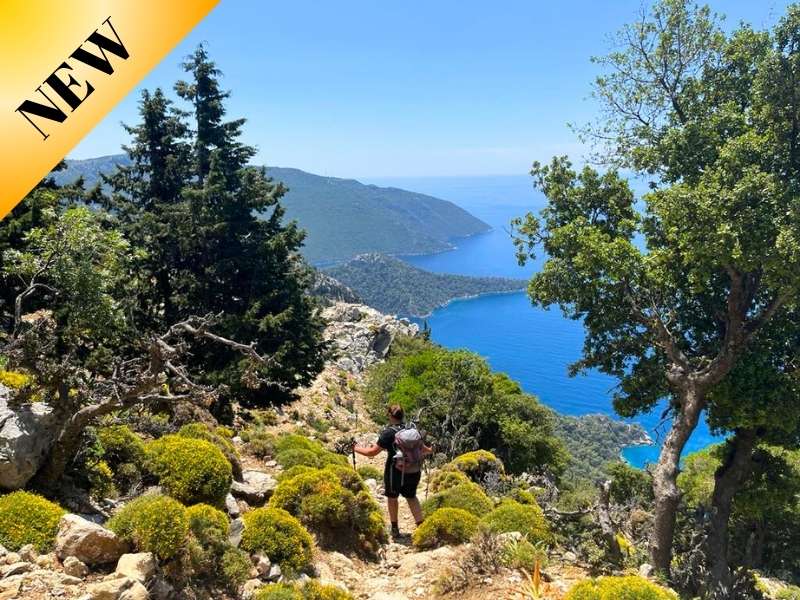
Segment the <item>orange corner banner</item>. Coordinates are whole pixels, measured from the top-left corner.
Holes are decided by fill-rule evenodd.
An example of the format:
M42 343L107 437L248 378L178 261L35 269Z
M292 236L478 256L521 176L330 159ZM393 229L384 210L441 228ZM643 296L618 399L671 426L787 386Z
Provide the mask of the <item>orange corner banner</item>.
M129 93L160 60L217 4L219 0L80 0L66 2L20 0L3 0L0 4L0 154L0 218L4 217L111 109Z

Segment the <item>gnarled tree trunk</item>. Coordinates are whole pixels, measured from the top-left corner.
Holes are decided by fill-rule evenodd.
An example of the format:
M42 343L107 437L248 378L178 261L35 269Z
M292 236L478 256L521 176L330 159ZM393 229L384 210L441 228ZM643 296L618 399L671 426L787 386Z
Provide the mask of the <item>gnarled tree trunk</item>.
M708 588L711 595L720 594L723 598L732 585L728 551L728 527L734 496L752 470L752 456L758 437L754 429L739 429L730 442L730 448L725 460L715 473L715 486L713 491L709 533L707 541L707 554L710 565Z
M679 397L682 408L675 416L670 430L664 441L653 476L654 504L654 527L650 547L650 555L652 563L656 570L668 576L672 555L672 547L677 511L680 500L680 493L677 484L680 457L687 441L697 424L704 405L705 397L690 379L680 391Z

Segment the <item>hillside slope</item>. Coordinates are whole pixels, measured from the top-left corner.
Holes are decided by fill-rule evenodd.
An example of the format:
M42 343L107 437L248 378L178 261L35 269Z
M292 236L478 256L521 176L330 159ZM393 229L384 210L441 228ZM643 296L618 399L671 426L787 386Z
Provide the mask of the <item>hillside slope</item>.
M290 168L268 167L268 174L290 188L283 201L289 219L295 219L308 234L303 252L308 261L317 264L346 260L361 253L413 254L434 253L452 248L451 240L488 231L490 226L453 203L438 198L400 189L365 185L355 180L321 176ZM79 176L83 176L87 186L92 186L100 179L99 175L112 173L118 165L128 163L128 156L121 154L82 160L67 160L67 169L53 175L59 184L72 182Z
M358 294L365 303L383 312L405 316L426 316L435 309L455 299L488 293L518 291L525 288L526 281L496 277L477 277L432 273L415 267L401 260L387 256L373 253L359 256L343 264L328 268L326 272Z

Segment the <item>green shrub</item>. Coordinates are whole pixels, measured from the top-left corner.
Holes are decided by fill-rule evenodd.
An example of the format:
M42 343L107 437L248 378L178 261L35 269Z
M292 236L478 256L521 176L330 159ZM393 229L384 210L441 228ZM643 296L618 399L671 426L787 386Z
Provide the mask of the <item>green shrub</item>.
M248 554L240 549L231 546L225 548L221 557L219 567L224 581L227 587L232 590L236 590L250 578L250 574L252 567L252 563Z
M124 463L141 464L145 457L145 445L141 438L126 425L113 425L101 427L97 430L97 436L103 448L103 457L113 469Z
M460 471L454 470L439 470L430 478L430 492L435 494L460 484L469 483L471 481L465 474Z
M28 544L33 544L39 552L48 552L55 540L59 522L65 511L58 505L38 495L23 491L16 491L0 497L0 544L10 550L15 551Z
M426 517L441 508L457 508L465 510L479 517L491 511L494 507L494 503L476 483L466 482L446 489L432 496L422 504L422 508Z
M312 555L313 541L310 535L296 518L283 509L271 507L266 507L253 510L244 514L244 529L241 542L241 547L248 552L263 552L274 562L280 565L284 569L298 571L307 567L310 563Z
M650 582L640 576L630 576L614 577L610 576L583 581L573 586L566 596L564 600L677 600L678 596L674 592Z
M378 481L382 480L383 475L383 471L371 465L363 465L356 468L359 475L363 480L372 479Z
M236 470L241 471L238 453L232 441L232 432L224 427L217 427L213 428L203 423L193 423L183 426L178 432L179 436L187 438L205 440L215 445Z
M537 563L540 567L544 567L546 563L547 555L546 551L540 546L532 544L527 538L523 537L518 539L512 539L507 542L503 548L501 554L501 560L504 565L510 568L517 570L522 569L532 573Z
M90 495L96 499L102 499L116 496L117 492L114 481L114 474L107 462L103 460L97 461L87 461L85 465L86 474L90 487Z
M258 589L252 600L353 600L353 596L335 585L326 585L314 580L311 580L302 585L293 585L282 583L270 584Z
M107 527L123 539L134 544L139 551L152 552L162 559L169 559L176 555L183 545L189 531L189 521L186 508L171 497L155 494L141 496L124 506L108 521Z
M303 596L299 589L295 586L283 583L273 583L259 588L253 596L253 600L304 600Z
M422 548L429 548L436 547L446 544L459 544L469 541L479 529L480 521L476 516L465 510L457 508L441 508L425 519L413 534L412 541L415 547Z
M386 538L380 509L366 490L362 489L356 493L344 486L340 477L346 477L341 469L327 468L303 472L291 478L280 481L269 503L272 507L284 509L297 518L321 537L324 543L329 540L341 541L343 535L355 533L359 545L365 550L374 551ZM359 481L359 485L363 488L363 483Z
M800 587L794 586L789 586L779 591L776 595L776 600L800 600Z
M315 467L311 467L306 465L296 465L280 472L276 477L276 480L279 482L290 479L300 474L302 474L316 471L319 470Z
M358 493L367 489L361 477L352 467L336 464L329 464L325 466L324 470L334 473L340 481L343 486L354 493Z
M318 442L297 434L288 434L280 437L276 440L274 448L276 461L285 469L300 465L321 468L329 464L347 465L347 457L330 452Z
M482 518L490 530L496 533L517 532L521 533L530 541L534 543L541 542L549 542L552 537L543 512L537 504L522 504L513 500L505 500L496 508Z
M505 471L502 462L493 454L485 450L478 450L459 455L444 467L445 470L456 470L461 472L468 476L471 480L477 483L481 483L487 474L494 474L503 475Z
M171 496L186 504L206 503L218 506L222 505L232 483L232 467L221 451L214 445L208 441L172 435L167 435L147 445L148 469L159 478L160 483Z
M521 488L514 488L507 496L508 499L513 500L521 504L528 505L534 505L538 506L538 502L534 493L528 490Z
M190 531L197 537L201 539L205 538L209 529L215 529L223 534L227 534L229 526L229 518L224 512L210 505L201 503L189 507L186 512L189 524Z

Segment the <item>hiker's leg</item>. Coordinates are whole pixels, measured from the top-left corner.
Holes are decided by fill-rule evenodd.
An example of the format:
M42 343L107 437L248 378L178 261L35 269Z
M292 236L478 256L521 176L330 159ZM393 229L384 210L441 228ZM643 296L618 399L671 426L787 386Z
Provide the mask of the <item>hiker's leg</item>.
M387 497L387 506L390 519L391 523L395 526L398 522L398 497Z
M417 497L411 498L406 498L410 510L414 518L417 525L419 525L423 520L423 515L420 503Z

